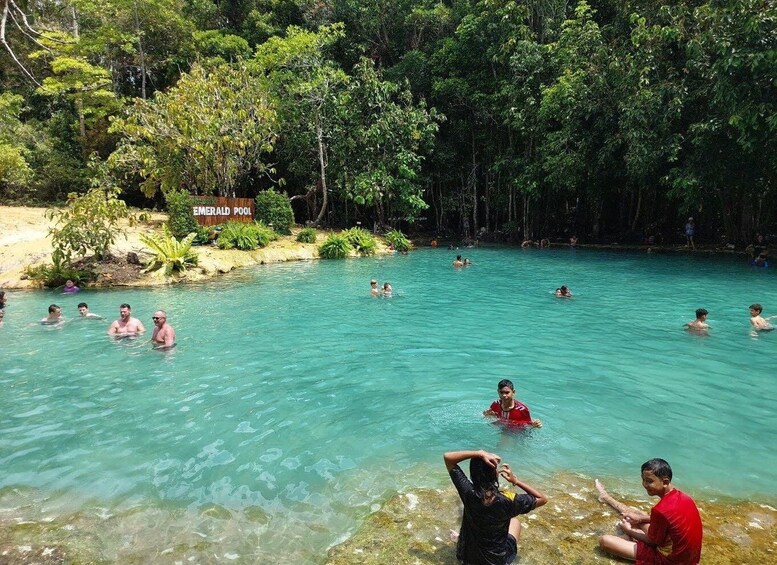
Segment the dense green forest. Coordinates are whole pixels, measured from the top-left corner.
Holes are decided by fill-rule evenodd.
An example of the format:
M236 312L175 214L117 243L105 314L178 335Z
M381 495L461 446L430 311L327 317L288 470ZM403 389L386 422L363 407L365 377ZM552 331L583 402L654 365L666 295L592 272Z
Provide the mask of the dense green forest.
M566 238L575 233L584 241L678 241L687 216L695 216L699 241L740 243L774 229L777 214L777 6L775 0L594 0L575 2L552 0L4 0L0 34L0 200L4 203L63 203L69 193L121 189L121 198L131 205L166 207L166 196L180 189L191 193L252 197L269 188L289 193L297 221L336 227L384 225L465 237L484 230L484 238Z

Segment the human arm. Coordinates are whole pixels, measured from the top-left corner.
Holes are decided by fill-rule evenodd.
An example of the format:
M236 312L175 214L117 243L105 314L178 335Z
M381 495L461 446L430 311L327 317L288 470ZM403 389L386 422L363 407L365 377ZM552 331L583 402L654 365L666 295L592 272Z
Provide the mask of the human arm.
M613 498L605 489L600 481L596 478L595 486L599 494L599 500L607 504L620 513L624 519L628 520L633 525L650 522L650 518L649 514L631 507Z
M175 331L172 327L168 327L165 333L164 338L164 342L163 347L169 347L175 345Z
M108 335L113 335L117 333L118 331L118 323L114 320L109 327L108 332L107 330Z
M146 330L142 322L138 320L137 327L137 333L141 333L146 331Z
M501 459L498 455L481 450L475 451L458 451L446 452L444 455L444 460L448 473L457 465L461 462L470 459L479 458L495 469Z
M649 534L641 528L634 526L636 525L625 518L619 522L620 529L632 539L651 545L656 545L650 538Z
M515 486L522 489L527 493L535 497L536 501L534 507L535 508L545 505L549 499L540 491L516 477L509 464L503 464L499 472L503 478Z

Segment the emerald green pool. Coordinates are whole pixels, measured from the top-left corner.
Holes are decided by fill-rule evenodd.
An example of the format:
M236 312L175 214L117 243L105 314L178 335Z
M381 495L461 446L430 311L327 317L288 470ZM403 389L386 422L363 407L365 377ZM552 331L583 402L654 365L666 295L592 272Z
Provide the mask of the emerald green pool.
M771 269L753 270L737 258L688 255L653 255L582 250L485 248L454 252L441 249L355 260L304 262L256 267L202 285L84 292L69 297L45 291L11 293L0 337L2 356L0 363L0 516L55 520L80 515L97 522L120 519L126 542L160 556L176 544L203 540L199 562L316 563L394 491L447 483L441 455L444 450L481 447L495 451L533 482L566 471L633 483L637 491L639 465L650 457L663 457L673 465L676 483L696 496L777 499L777 410L777 333L750 335L748 305L760 301L767 315L777 313L777 275ZM178 334L178 347L168 354L154 351L140 340L113 341L104 334L124 301L150 330L153 310L165 309ZM519 396L544 423L543 429L517 433L489 423L480 414L496 396L496 383L504 377L514 380ZM699 306L709 309L710 335L693 335L681 329ZM58 303L71 321L57 328L38 325L50 303ZM368 287L370 277L393 284L393 298L371 298ZM107 321L75 319L80 300ZM449 265L457 252L472 258L473 266L456 271ZM555 299L551 292L563 283L571 287L574 299ZM122 555L119 542L103 555Z

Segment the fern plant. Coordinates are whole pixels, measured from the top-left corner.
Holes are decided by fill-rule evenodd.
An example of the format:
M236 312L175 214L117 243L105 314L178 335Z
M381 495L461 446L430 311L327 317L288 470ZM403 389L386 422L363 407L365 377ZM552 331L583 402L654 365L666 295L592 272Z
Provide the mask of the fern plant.
M296 235L296 241L303 243L315 243L317 235L315 228L304 228Z
M217 245L222 249L254 250L258 247L265 247L272 241L278 238L278 234L268 227L260 223L251 223L227 222L223 227L217 239Z
M410 249L411 243L407 238L401 231L395 230L390 230L385 236L386 241L391 245L399 252L405 252Z
M327 239L319 248L319 253L322 258L329 259L342 259L348 256L353 249L353 248L345 235L341 234L332 234Z
M169 276L175 272L182 272L192 266L196 266L198 261L197 254L190 248L196 235L194 231L179 241L174 237L167 225L163 225L163 235L154 235L140 234L140 240L151 249L155 256L147 265L143 272L149 272L164 267L165 276Z
M371 255L375 253L377 246L374 236L370 233L363 229L354 227L342 232L343 236L347 239L351 246L361 255Z

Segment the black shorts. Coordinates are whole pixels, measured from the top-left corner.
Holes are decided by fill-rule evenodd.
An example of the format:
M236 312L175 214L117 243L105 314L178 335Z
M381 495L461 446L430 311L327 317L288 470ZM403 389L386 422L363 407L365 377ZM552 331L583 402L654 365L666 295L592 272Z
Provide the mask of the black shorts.
M505 542L504 548L505 552L505 556L504 565L510 565L516 559L517 555L517 542L514 536L508 533ZM466 562L462 562L462 565L470 565Z

